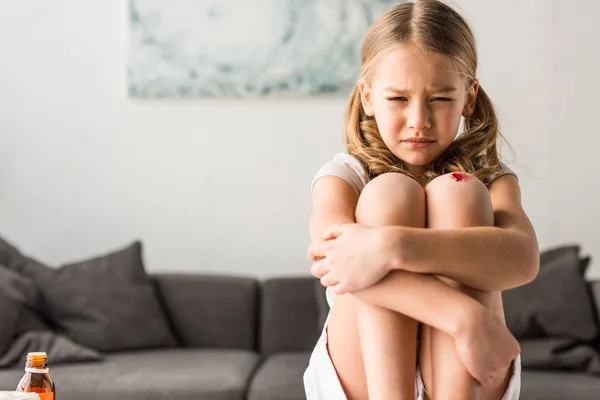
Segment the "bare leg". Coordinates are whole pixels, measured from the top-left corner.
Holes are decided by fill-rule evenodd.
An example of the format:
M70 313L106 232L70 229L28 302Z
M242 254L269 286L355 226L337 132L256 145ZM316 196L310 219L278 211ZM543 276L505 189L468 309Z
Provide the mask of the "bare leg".
M507 379L507 374L500 374L492 384L483 388L470 375L457 355L454 339L446 333L425 325L423 331L420 363L424 382L429 398L442 399L488 399L492 386L498 387ZM493 211L488 190L482 182L473 177L457 182L448 174L435 179L426 187L428 212L427 219L428 228L437 229L459 228L473 226L492 226L494 222ZM489 309L494 310L500 293L492 293L476 290L449 279L440 277L444 282L475 299ZM504 390L500 387L500 397ZM499 317L504 321L501 311Z
M368 399L369 395L359 332L357 300L385 309L389 309L419 321L451 336L455 336L460 332L465 332L461 328L473 326L473 320L478 328L475 332L479 347L491 352L498 351L504 355L507 350L516 357L518 345L506 327L490 316L491 312L479 302L445 283L437 277L430 274L419 274L401 270L397 270L390 273L379 282L367 288L337 297L331 312L328 329L329 353L348 399ZM484 372L488 366L482 359L472 359L472 371ZM378 204L390 203L389 199ZM401 398L398 393L394 398Z
M414 399L415 392L417 321L400 313L355 299L359 334L369 395L369 399ZM425 194L423 189L415 180L399 174L385 174L372 181L360 197L356 212L356 222L369 226L399 225L425 228Z
M402 399L413 400L415 395L416 343L417 321L395 311L364 302L353 296L346 294L336 298L328 326L329 352L348 399ZM417 227L425 227L425 192L417 182L403 175L397 174L384 174L371 181L364 189L359 199L356 212L356 221L367 226L398 225Z

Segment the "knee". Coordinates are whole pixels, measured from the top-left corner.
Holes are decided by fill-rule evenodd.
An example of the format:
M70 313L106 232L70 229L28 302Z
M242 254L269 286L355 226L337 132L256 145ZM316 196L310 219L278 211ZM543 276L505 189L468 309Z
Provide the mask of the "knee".
M407 224L420 226L418 221L422 219L424 226L425 210L425 191L419 183L410 177L397 173L386 173L375 178L366 185L359 198L356 211L356 221L372 226L392 224Z
M477 210L492 214L492 207L488 189L483 182L468 173L456 172L439 176L430 182L425 189L428 207L437 208L441 207L455 210L459 208L466 209Z

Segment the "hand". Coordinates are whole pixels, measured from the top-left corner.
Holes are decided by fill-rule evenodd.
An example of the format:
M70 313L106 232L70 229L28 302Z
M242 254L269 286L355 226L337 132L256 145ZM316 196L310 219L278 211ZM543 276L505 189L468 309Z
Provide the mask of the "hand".
M487 385L495 378L497 374L503 372L519 354L520 350L518 342L503 323L489 311L485 310L470 319L464 327L460 329L455 338L456 349L458 355L468 372L482 385Z
M381 229L368 227L358 224L333 225L323 236L324 241L309 246L308 253L309 258L316 263L311 268L312 275L320 279L323 286L327 287L332 286L337 294L355 291L368 287L382 279L390 270L389 263L391 248L387 243Z

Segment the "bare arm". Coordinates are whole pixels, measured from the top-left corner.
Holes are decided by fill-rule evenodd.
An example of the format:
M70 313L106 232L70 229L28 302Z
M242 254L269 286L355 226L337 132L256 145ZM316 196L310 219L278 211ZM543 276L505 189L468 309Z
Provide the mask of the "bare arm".
M526 284L536 277L539 266L539 248L534 230L521 205L521 197L518 182L514 176L506 175L495 180L489 188L494 212L495 226L452 229L444 230L395 227L386 227L387 237L396 241L393 267L421 273L429 273L447 277L479 290L490 291L500 291Z
M354 223L355 219L354 215L358 200L358 196L350 184L336 176L325 176L318 179L315 183L313 189L313 211L311 215L310 226L310 236L312 243L317 243L322 241L322 236L330 225L344 223Z
M471 297L449 286L433 275L427 274L421 274L399 270L392 271L378 283L368 288L352 292L352 295L368 303L399 312L425 324L433 327L454 337L468 324L480 319L486 311L483 305Z
M459 330L475 316L485 313L484 307L474 299L450 287L437 278L429 274L420 274L404 271L392 271L381 281L375 285L365 289L353 292L353 295L367 302L400 312L452 335L456 334ZM323 233L331 224L348 223L353 223L358 197L350 185L340 178L327 176L316 181L314 188L314 207L310 223L311 239L313 243L321 242Z

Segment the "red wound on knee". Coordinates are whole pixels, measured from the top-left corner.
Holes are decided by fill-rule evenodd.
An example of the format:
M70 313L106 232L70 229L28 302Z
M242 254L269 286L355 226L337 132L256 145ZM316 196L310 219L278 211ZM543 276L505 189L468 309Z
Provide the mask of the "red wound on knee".
M451 178L456 181L459 182L463 181L465 182L469 180L471 178L469 174L464 173L460 172L453 172L455 173L451 173Z

